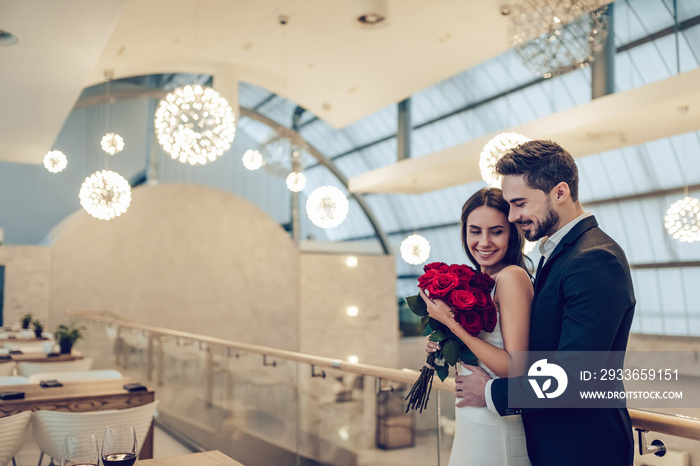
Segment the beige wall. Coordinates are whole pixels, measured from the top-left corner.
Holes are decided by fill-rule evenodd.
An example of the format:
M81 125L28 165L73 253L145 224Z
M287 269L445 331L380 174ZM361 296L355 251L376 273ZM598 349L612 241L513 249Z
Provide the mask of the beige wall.
M358 266L349 268L345 264L346 254L320 254L304 253L301 258L300 291L301 295L300 318L300 351L329 357L345 359L349 355L357 355L361 363L394 367L398 365L398 312L395 288L396 281L394 257L388 256L358 256ZM345 310L350 305L358 307L359 313L358 317L349 317Z
M37 246L0 246L0 265L5 265L5 278L3 315L4 325L10 326L18 322L23 315L30 314L36 319L40 320L46 327L49 310L50 256L49 248Z
M134 321L201 334L290 349L298 348L298 255L294 243L283 229L257 207L243 199L225 192L203 186L180 184L164 184L134 189L132 203L127 213L111 221L96 220L81 210L65 221L52 247L51 312L53 321L61 320L65 310L110 310Z

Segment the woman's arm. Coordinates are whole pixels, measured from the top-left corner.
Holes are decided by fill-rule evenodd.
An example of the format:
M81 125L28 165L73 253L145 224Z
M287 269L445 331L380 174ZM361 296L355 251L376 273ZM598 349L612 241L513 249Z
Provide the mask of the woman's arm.
M500 377L506 377L525 372L525 353L528 348L530 313L530 307L533 295L533 290L529 277L525 271L519 267L511 266L502 270L499 274L497 287L494 300L499 310L499 321L504 342L504 349L498 348L479 338L471 335L453 318L454 314L447 304L438 299L432 300L421 290L421 295L426 303L427 309L430 316L444 324L459 338L463 341L483 364ZM509 364L512 364L510 375L508 370Z

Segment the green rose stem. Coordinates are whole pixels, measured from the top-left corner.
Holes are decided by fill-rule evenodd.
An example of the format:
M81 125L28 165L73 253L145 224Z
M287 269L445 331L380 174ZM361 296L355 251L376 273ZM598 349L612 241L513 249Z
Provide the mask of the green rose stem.
M435 371L434 367L435 353L430 353L427 358L426 363L422 368L419 376L406 398L404 399L409 401L408 402L406 413L411 409L419 411L419 414L426 407L429 400L429 395L432 387L432 383Z

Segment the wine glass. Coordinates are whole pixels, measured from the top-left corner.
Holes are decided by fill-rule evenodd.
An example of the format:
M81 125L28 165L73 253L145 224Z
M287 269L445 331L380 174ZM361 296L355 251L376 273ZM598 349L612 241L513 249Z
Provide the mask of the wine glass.
M99 455L96 436L94 433L86 433L84 434L67 434L64 440L64 448L63 457L61 462L61 466L99 466Z
M133 426L123 425L119 426L106 426L102 447L102 460L104 466L131 466L136 462L138 449L135 430Z

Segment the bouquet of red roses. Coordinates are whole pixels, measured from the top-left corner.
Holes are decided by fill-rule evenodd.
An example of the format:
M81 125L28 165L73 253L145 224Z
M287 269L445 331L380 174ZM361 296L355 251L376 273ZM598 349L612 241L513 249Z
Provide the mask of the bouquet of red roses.
M426 291L430 298L443 300L454 312L454 319L470 334L476 336L482 331L492 333L497 322L497 312L490 293L495 283L491 277L465 265L450 265L440 262L434 262L424 266L424 274L418 278L418 287ZM424 335L429 335L430 341L439 342L440 349L428 355L426 363L421 370L421 374L406 398L409 402L407 408L421 411L427 404L435 371L443 382L449 374L449 366L455 366L458 361L472 365L478 364L477 359L465 344L445 325L429 316L426 305L420 295L406 297L408 305L413 313L421 317L421 326Z

